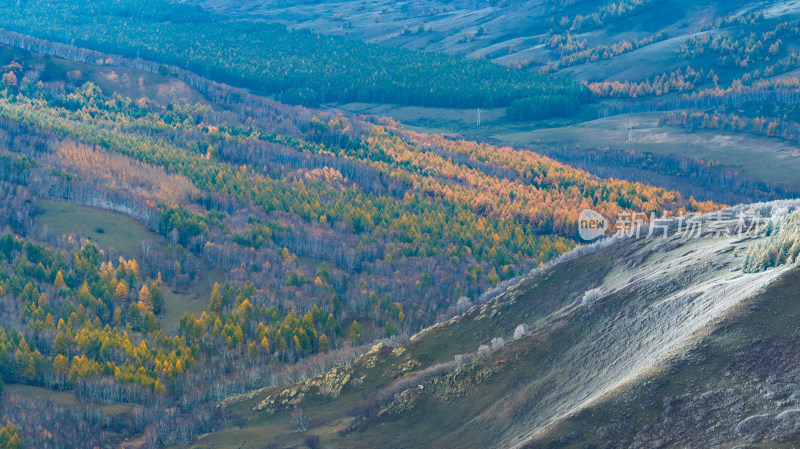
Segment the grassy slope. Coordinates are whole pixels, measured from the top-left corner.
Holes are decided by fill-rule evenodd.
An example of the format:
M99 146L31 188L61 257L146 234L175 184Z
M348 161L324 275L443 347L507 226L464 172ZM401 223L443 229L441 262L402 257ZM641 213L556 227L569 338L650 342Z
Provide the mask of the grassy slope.
M192 0L196 4L226 16L259 18L288 24L326 34L344 35L354 39L429 51L438 51L475 56L479 55L503 64L534 60L536 65L542 65L554 55L540 45L539 38L548 36L550 26L545 22L551 15L545 2L511 2L504 8L494 8L487 2L452 2L432 0L417 2L411 7L404 7L391 1L381 0L365 3L361 1L289 2L268 1ZM575 34L581 39L587 39L590 45L610 45L623 39L631 40L646 37L664 29L674 36L683 36L699 31L702 19L726 15L751 2L741 1L734 2L678 0L661 4L638 15L596 30L583 30ZM580 69L565 69L559 74L575 80L618 77L625 75L649 76L680 65L674 58L663 58L662 49L673 44L655 44L656 52L638 51L624 63L601 62L587 65L592 76L584 78ZM587 14L609 2L597 0L585 2L556 14L556 19L566 15L572 17L577 13ZM630 62L646 58L648 64L638 64L632 69ZM430 30L416 33L419 24L424 24ZM481 34L476 33L481 27L486 31ZM403 34L404 27L412 31ZM476 35L468 38L469 32Z
M72 393L33 386L20 384L7 384L3 390L3 394L7 396L18 396L30 398L42 397L59 404L71 406L79 404L80 401ZM108 417L129 412L134 408L133 404L122 404L98 405L98 408Z
M39 200L38 207L40 212L36 219L37 225L42 226L46 225L53 232L58 234L81 233L100 248L117 250L129 258L139 257L140 252L140 241L149 240L162 247L167 245L166 239L160 235L152 232L139 222L127 216L114 212L63 202L47 200Z
M83 74L79 83L91 81L109 94L116 92L123 96L135 99L146 97L163 106L174 101L180 104L191 103L210 104L200 92L182 81L173 78L135 69L127 68L95 66L34 53L0 44L0 67L15 61L28 70L37 66L43 67L43 79L62 79L68 71L78 70ZM45 225L53 232L61 234L76 233L85 237L102 249L113 249L130 258L139 258L141 240L149 240L162 248L169 244L164 237L147 229L143 224L123 214L62 202L39 200L40 213L36 218L37 227ZM224 274L217 270L209 270L203 263L198 283L187 293L177 293L164 288L165 308L159 317L163 326L176 322L185 312L199 314L207 308L207 299L214 282L224 282Z
M502 440L508 444L521 443L513 437L527 435L551 415L551 408L564 409L570 398L588 398L590 406L574 418L559 422L551 431L535 434L543 443L580 431L570 447L583 447L583 443L594 443L594 431L633 406L635 418L656 419L664 398L682 393L681 384L698 386L710 368L680 367L678 372L660 363L686 351L681 346L719 324L719 316L741 317L739 333L752 339L755 328L758 335L784 335L798 328L792 321L800 309L795 287L800 279L800 271L793 269L758 298L769 298L771 306L751 316L743 306L717 308L726 299L713 297L715 289L737 290L761 284L759 280L743 277L737 267L748 242L708 240L704 243L682 242L674 239L644 242L630 242L556 266L525 281L504 299L470 310L465 315L426 331L404 346L406 352L396 356L388 346L355 362L351 378L365 376L362 385L346 384L337 399L306 392L299 405L313 416L310 432L321 436L326 447L492 447ZM506 347L473 364L424 384L424 390L410 389L403 395L413 408L403 412L389 411L356 425L344 412L370 393L403 374L398 369L409 360L417 361L416 370L450 360L457 354L470 353L496 336L506 337ZM276 388L226 402L226 407L236 415L242 427L208 435L198 441L197 447L238 447L246 437L245 447L256 447L270 438L290 446L303 440L288 424L288 411L278 406L273 416L266 411L251 411L260 399L280 397ZM596 306L574 306L584 292L601 285L611 293ZM746 345L726 327L717 332L720 344ZM509 336L519 323L527 323L533 330L529 336L513 342ZM609 390L585 390L586 384L602 385L604 376L622 380ZM649 367L630 378L625 373L627 360L641 361L632 366ZM652 396L635 399L665 378L664 387ZM713 308L712 321L685 325ZM779 313L787 317L767 327L760 324ZM750 415L731 415L729 426ZM729 357L733 353L728 347L720 357ZM651 345L659 355L650 360ZM718 371L710 378L725 378ZM296 386L284 391L303 391Z
M47 226L53 232L60 234L69 234L74 233L84 236L102 249L115 249L130 258L138 258L140 254L140 244L142 240L149 240L161 248L165 247L168 243L164 237L149 230L139 222L123 214L69 203L44 200L39 200L40 213L35 217L37 227ZM209 295L214 282L224 282L224 274L217 270L208 269L203 263L196 286L185 293L176 293L167 288L163 290L165 302L164 311L158 316L163 326L174 323L186 312L198 314L207 308Z
M663 113L653 113L629 114L600 119L554 129L540 129L523 132L513 132L494 135L500 140L526 146L538 144L555 145L578 145L582 148L610 148L668 155L672 154L719 163L747 177L767 182L774 182L800 188L800 178L796 175L800 167L800 150L795 145L780 139L762 137L738 133L701 130L690 133L683 129L657 126L657 120ZM629 121L633 124L633 142L627 142Z
M312 413L312 432L326 439L326 447L402 447L453 447L452 435L441 434L442 429L456 429L470 417L480 413L486 404L504 395L508 387L516 382L513 371L506 371L501 378L494 378L480 389L459 399L456 403L443 404L433 400L420 406L402 420L386 421L363 432L355 431L340 439L337 434L351 423L351 419L343 413L363 398L366 393L386 385L392 378L397 361L384 352L372 369L357 365L356 373L366 376L363 384L357 387L347 384L336 401L312 396L303 406ZM465 318L429 330L420 338L405 346L407 357L419 362L423 367L452 360L455 355L472 352L496 336L510 334L521 320L538 321L574 299L574 292L592 288L610 269L603 255L593 255L566 264L557 270L551 270L527 281L511 311L503 310L493 319L474 320L480 310L473 310ZM198 440L196 448L234 448L246 441L245 447L255 448L265 441L275 440L287 445L300 444L302 436L293 431L288 422L288 411L279 411L272 417L262 412L250 414L249 410L258 402L250 399L229 406L234 413L245 413L248 419L242 429L231 429L206 436ZM554 335L542 335L542 340L536 339L534 346L543 352L525 360L533 369L547 357L547 352L557 348L559 340L570 329L560 328ZM478 441L487 444L495 435L481 430L467 439L458 439L471 447ZM433 444L437 434L445 439ZM261 398L273 389L257 395Z

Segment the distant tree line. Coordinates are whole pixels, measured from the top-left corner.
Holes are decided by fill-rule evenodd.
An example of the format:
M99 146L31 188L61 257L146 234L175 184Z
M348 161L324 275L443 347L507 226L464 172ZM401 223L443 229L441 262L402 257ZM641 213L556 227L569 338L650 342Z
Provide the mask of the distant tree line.
M636 14L646 9L651 8L659 4L659 0L618 0L620 1L607 3L588 2L591 6L593 11L586 13L576 13L571 19L565 15L558 18L558 16L553 16L553 28L555 31L568 30L573 32L600 27L605 24L614 21ZM567 1L559 1L553 8L554 12L562 10L573 5L579 4L579 1L565 0Z
M745 68L757 63L763 63L784 53L785 42L793 42L800 34L800 23L796 20L780 21L772 29L758 33L756 26L763 21L763 13L754 13L747 16L743 16L736 20L724 20L719 26L740 25L738 33L727 32L711 33L703 33L689 38L681 45L680 50L684 55L697 58L712 55L718 55L715 64L719 67L734 67ZM766 70L770 75L777 71L774 67Z
M218 80L268 93L278 93L281 99L299 104L311 105L331 101L347 102L358 101L453 107L492 107L509 105L514 99L547 95L569 97L581 96L582 86L572 82L486 61L429 52L416 52L401 48L371 45L338 37L313 34L307 31L289 30L282 25L236 21L220 23L193 7L157 0L143 2L98 0L87 3L30 1L18 6L16 1L4 0L1 4L0 26L54 40L72 42L102 51L145 58L182 67ZM170 14L151 14L146 11L168 10ZM181 16L179 21L168 19Z
M749 179L716 163L673 155L660 155L656 153L628 151L610 148L579 148L568 146L559 147L553 146L541 149L543 154L577 168L581 168L598 176L655 184L680 192L682 196L694 198L698 200L709 200L722 204L735 204L774 200L784 198L794 198L800 196L800 191L786 186Z
M571 98L547 96L522 99L515 101L506 109L506 116L512 120L520 121L524 120L539 119L551 117L569 117L575 115L579 108L580 104L577 98Z
M688 113L682 112L680 113L673 113L660 117L658 122L660 126L680 126L691 131L697 129L712 129L716 130L742 132L769 137L779 137L794 142L800 142L800 123L772 118L757 117L753 118L732 114L722 114L699 112Z
M609 59L668 38L667 33L661 32L639 39L635 39L631 41L623 40L610 45L598 45L589 49L586 40L578 41L571 36L569 32L562 34L553 35L548 41L550 48L556 50L560 57L556 63L549 62L540 70L546 74L566 67Z

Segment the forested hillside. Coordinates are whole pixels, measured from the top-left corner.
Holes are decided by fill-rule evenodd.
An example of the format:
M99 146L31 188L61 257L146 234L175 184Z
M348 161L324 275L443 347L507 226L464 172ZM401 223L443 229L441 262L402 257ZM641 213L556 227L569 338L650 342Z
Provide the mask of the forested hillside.
M26 1L20 5L16 0L4 0L0 5L0 27L56 41L71 43L98 50L173 64L220 81L251 88L262 93L275 94L283 101L297 104L314 105L326 101L367 101L406 104L463 107L505 106L517 99L546 97L566 101L587 101L590 93L577 83L483 61L433 53L421 53L399 48L374 46L341 38L288 30L282 25L259 22L231 21L220 22L201 9L160 0L137 1L101 0L77 3L69 1Z
M24 409L28 420L12 420L22 438L33 447L58 447L87 425L96 431L86 445L104 446L137 435L154 444L186 443L199 434L226 426L226 417L213 407L214 401L255 388L300 380L353 359L369 341L382 337L400 338L485 300L483 291L573 248L578 211L591 207L611 217L623 211L653 212L716 209L664 189L624 181L600 179L532 152L408 131L392 120L286 106L207 79L191 78L209 101L202 103L162 103L103 91L87 76L88 66L51 59L48 64L65 66L44 76L44 66L22 54L6 64L0 82L0 177L5 201L3 267L0 271L3 378L10 390L39 387L66 390L82 409L61 407L63 426L47 443L37 429L47 395L2 397L1 415ZM41 216L40 198L113 210L137 219L151 231L151 237L112 249L83 237L107 232L87 224L68 233L55 232ZM111 422L101 432L92 414L116 404ZM159 411L178 398L183 405L166 419L155 419ZM193 291L204 303L190 311L180 298ZM221 278L208 290L196 291L211 272ZM106 56L63 47L70 55ZM170 74L180 69L163 65Z
M594 96L590 103L540 97L525 99L485 112L478 121L474 110L404 107L377 102L367 104L332 101L331 106L355 112L388 115L410 126L524 147L534 145L566 164L576 163L595 174L672 186L683 193L724 202L765 200L795 196L797 184L787 175L772 176L783 168L800 167L799 155L782 147L791 147L796 118L781 115L797 106L798 30L799 7L790 2L655 0L615 1L461 1L423 0L398 4L388 1L321 1L190 0L225 20L268 20L301 29L389 46L456 54L561 77L585 84ZM727 108L725 116L760 111L759 120L779 123L780 132L750 132L750 128L690 127L654 129L659 119L645 114L666 111L723 115L720 106ZM691 168L676 171L656 162L629 170L628 158L645 160L665 158ZM724 184L697 190L697 171L708 171L709 178L698 179L706 185L722 179ZM769 108L771 102L782 103L776 111ZM540 130L570 127L556 133Z
M423 52L290 28L244 15L218 16L191 3L226 3L117 0L0 0L0 349L0 448L108 447L139 448L194 444L203 447L275 447L340 442L349 447L388 447L386 436L415 446L547 442L546 425L560 432L550 446L606 445L615 431L631 442L657 427L653 413L642 414L649 428L625 414L623 430L598 417L574 433L566 412L587 409L663 362L784 272L798 257L796 203L784 202L750 208L774 216L756 240L667 237L580 249L555 266L546 265L578 245L578 213L589 208L614 221L622 213L663 214L718 211L721 203L796 196L800 140L799 23L765 4L644 0L585 0L386 3L337 2L337 8L351 8L353 18L324 11L313 20L359 30L428 17L465 33L450 35L423 22L396 31L396 40L453 53ZM291 1L275 10L318 9L324 4Z

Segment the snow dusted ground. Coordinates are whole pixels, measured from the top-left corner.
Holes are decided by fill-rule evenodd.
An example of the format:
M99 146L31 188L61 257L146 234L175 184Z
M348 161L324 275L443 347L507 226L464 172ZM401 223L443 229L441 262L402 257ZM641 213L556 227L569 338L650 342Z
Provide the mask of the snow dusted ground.
M547 374L525 387L525 394L538 405L520 425L525 428L514 439L503 442L502 447L519 447L563 418L574 414L642 376L663 368L667 359L678 354L715 327L718 321L794 265L785 265L755 273L743 273L742 267L747 247L764 237L720 237L707 234L698 238L675 235L623 243L613 269L602 281L601 285L590 302L577 299L575 303L555 313L543 322L565 321L565 326L583 326L585 331L579 341L566 346L563 355L549 367ZM787 208L797 207L797 201L741 206L737 210L756 209L785 215ZM490 419L504 404L494 404L483 413L483 419ZM725 223L735 226L735 219Z

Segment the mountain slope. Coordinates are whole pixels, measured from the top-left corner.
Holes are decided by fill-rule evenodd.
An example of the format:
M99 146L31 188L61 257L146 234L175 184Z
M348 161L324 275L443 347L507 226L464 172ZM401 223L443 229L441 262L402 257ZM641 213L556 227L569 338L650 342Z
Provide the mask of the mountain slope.
M400 46L417 50L444 52L488 59L498 63L542 66L572 52L562 52L548 43L568 31L575 44L586 41L581 50L601 46L609 47L620 42L646 39L660 32L664 32L664 37L625 52L625 62L594 61L578 69L562 67L564 76L575 80L637 79L684 67L686 62L673 54L688 37L701 32L718 18L764 10L765 15L776 16L775 9L759 2L745 1L722 2L717 0L664 2L660 1L557 1L553 0L456 2L440 0L401 3L382 1L369 2L336 0L311 4L303 1L278 2L268 1L194 0L189 1L222 16L256 18L327 34L341 35L368 42ZM780 11L783 15L797 13L790 7Z
M582 86L562 79L483 61L436 53L413 52L406 49L370 45L341 38L285 29L282 25L248 21L221 21L199 8L157 0L143 2L96 0L86 4L29 1L20 6L16 1L0 1L0 27L64 43L77 43L87 48L175 65L232 84L247 87L265 94L277 94L283 102L312 106L327 101L375 101L402 104L463 107L505 106L521 98L563 102L587 102L590 93Z
M287 389L273 389L227 400L221 405L234 413L243 413L251 420L242 430L265 427L292 440L286 417L299 406L313 418L311 432L318 432L330 447L517 447L570 435L573 427L581 430L568 445L580 447L599 437L585 430L611 424L611 415L592 416L592 411L634 390L643 381L670 373L671 362L717 328L721 320L741 314L741 305L755 298L762 289L781 288L787 276L797 276L792 264L753 273L742 272L743 260L753 240L707 234L700 238L670 237L633 239L607 243L589 253L538 271L484 305L474 307L461 316L422 332L400 347L379 345L351 366L336 369L325 376ZM747 416L744 409L729 418L729 430ZM199 442L198 447L212 447L218 436L211 435ZM589 415L593 419L591 426L577 418ZM764 207L764 211L779 209L774 205Z
M794 177L775 177L776 171L793 170L798 162L797 96L785 93L797 93L798 6L791 2L717 1L601 0L462 1L432 0L401 2L340 0L310 3L302 0L283 2L267 1L193 0L187 1L225 18L274 21L296 28L394 47L462 55L553 74L558 77L586 83L594 95L589 103L581 105L568 119L533 113L519 114L526 102L486 110L398 106L382 101L362 102L336 101L327 104L347 111L391 116L403 124L434 132L455 133L472 139L516 145L532 145L567 164L582 166L593 173L666 185L677 181L682 194L731 204L795 197L796 193L781 194L782 189L796 190ZM716 193L697 190L696 178L683 169L666 171L658 161L641 164L646 173L638 175L627 166L630 153L643 160L665 157L712 170L714 180L744 177L768 184L767 188L743 189L720 188ZM662 119L666 110L695 116L689 123ZM767 125L749 126L749 120L757 117ZM779 155L763 155L759 149L774 149ZM730 192L740 199L726 198ZM598 162L611 156L614 161Z
M612 217L624 211L714 210L718 205L685 199L677 192L611 179L600 179L533 153L409 131L390 120L288 106L200 77L178 67L95 52L0 31L0 40L28 51L6 50L0 89L0 186L8 213L0 217L0 228L13 230L0 264L0 375L9 388L0 398L0 421L12 421L29 447L71 447L74 434L88 427L100 440L83 439L82 446L110 447L123 440L140 438L155 444L189 444L196 436L229 425L213 406L223 398L288 379L306 379L368 350L374 338L416 331L461 311L485 289L571 249L579 211L589 207ZM60 414L79 416L76 408L119 404L113 423L56 418L62 430L50 437L41 424L54 415L42 396L54 389L66 391L73 403ZM166 93L153 100L121 96L158 91L172 84L201 102L187 105ZM163 409L179 402L182 409L163 417ZM33 54L29 51L66 57L72 62Z

